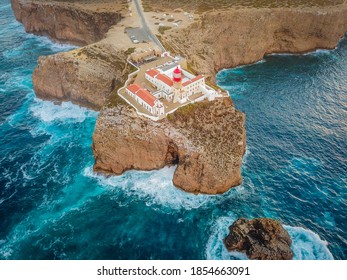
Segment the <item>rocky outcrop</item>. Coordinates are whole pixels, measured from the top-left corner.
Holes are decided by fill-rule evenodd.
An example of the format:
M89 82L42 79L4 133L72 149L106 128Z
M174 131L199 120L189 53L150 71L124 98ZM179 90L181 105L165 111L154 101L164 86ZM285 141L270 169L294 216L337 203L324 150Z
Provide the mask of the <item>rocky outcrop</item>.
M45 57L40 57L38 65L33 74L34 90L39 98L69 101L98 110L107 104L112 104L100 112L93 137L93 150L95 158L94 170L107 173L120 174L130 169L147 170L159 169L166 165L178 164L172 182L178 187L190 192L211 194L222 193L241 183L240 169L245 146L244 115L235 110L229 98L210 102L204 102L183 107L162 121L156 122L137 116L134 110L121 102L114 93L124 83L132 67L125 61L131 48L126 51L117 48L117 35L77 50ZM208 12L187 28L179 31L175 28L166 32L163 38L164 43L178 53L189 58L189 67L202 74L210 74L213 81L216 72L221 69L254 62L262 58L266 53L279 52L303 52L319 48L333 48L347 29L346 4L336 7L308 9L245 9ZM17 19L22 22L28 32L46 35L58 40L82 44L92 43L102 39L110 27L121 20L123 1L111 1L119 5L119 9L99 10L95 3L99 4L104 1L90 0L88 5L54 2L48 2L41 0L11 0L13 9Z
M94 170L108 173L121 174L127 170L133 169L140 170L150 170L162 168L166 165L178 164L173 179L174 185L188 192L213 194L222 193L241 183L241 176L240 169L245 148L245 138L244 115L235 109L232 104L230 98L222 98L212 102L202 102L188 105L179 109L167 118L157 122L141 117L136 114L135 110L125 105L119 105L114 108L107 108L100 113L93 136L93 149L95 160Z
M17 20L23 24L27 32L48 36L53 39L63 42L68 42L79 45L83 45L93 43L102 39L112 25L117 24L123 18L121 8L117 11L112 10L108 11L104 10L100 11L96 8L88 9L88 5L76 5L66 2L64 3L51 1L33 0L29 1L25 0L11 0L12 7Z
M33 73L33 79L34 91L39 98L46 99L64 101L71 101L76 104L98 110L103 106L109 103L112 92L116 91L126 80L129 73L133 70L127 62L127 53L116 49L111 44L105 44L101 42L68 52L47 56L43 56L39 58L38 64Z
M287 8L269 9L265 8L259 9L237 9L209 12L203 15L201 20L194 22L187 28L177 31L177 29L165 32L163 39L165 44L175 52L189 58L190 66L200 73L210 74L213 80L217 71L223 69L253 63L263 58L266 53L298 53L307 52L319 48L330 49L334 48L339 40L347 30L347 4L334 7L314 8Z
M293 253L291 249L291 239L288 233L278 221L266 218L259 218L251 220L248 220L244 218L238 218L229 228L230 233L224 240L224 244L229 251L236 250L245 253L250 259L267 260L289 260L293 258Z
M61 42L70 42L83 45L91 44L72 51L38 58L38 65L33 73L33 84L35 93L39 98L62 101L71 101L79 105L98 110L103 106L109 103L112 92L116 91L126 80L129 73L134 70L127 62L127 57L129 53L116 47L110 40L101 40L113 25L117 24L123 18L122 14L126 5L121 0L111 1L88 1L76 0L72 2L67 1L17 0L11 0L12 7L17 20L22 22L27 32L45 35Z

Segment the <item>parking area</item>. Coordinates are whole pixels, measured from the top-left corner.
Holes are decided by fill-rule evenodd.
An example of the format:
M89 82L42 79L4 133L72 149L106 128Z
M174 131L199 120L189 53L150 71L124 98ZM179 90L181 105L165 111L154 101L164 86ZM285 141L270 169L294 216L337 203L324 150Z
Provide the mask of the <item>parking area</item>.
M127 34L131 41L135 44L139 43L143 43L151 41L149 37L148 36L147 32L145 32L143 28L132 28L130 27L125 29Z

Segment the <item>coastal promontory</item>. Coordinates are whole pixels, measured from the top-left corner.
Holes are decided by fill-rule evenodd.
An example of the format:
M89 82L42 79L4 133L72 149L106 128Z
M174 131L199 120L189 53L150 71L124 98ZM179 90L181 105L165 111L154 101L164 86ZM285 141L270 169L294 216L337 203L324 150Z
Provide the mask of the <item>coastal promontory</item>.
M33 82L35 93L39 98L60 101L70 101L76 104L96 110L100 110L104 105L109 103L113 92L118 89L122 85L133 68L127 61L127 52L116 48L106 40L74 50L49 56L43 56L39 58L38 64L33 73Z
M16 19L23 24L27 32L47 36L54 40L81 45L90 44L101 40L113 25L115 25L122 20L124 11L127 7L120 1L90 1L86 0L62 1L28 0L11 0L12 6Z
M212 102L205 101L188 105L179 109L164 119L157 122L137 115L134 109L125 104L120 104L116 107L104 109L99 115L93 137L93 149L95 160L94 170L112 174L121 174L127 170L133 169L140 170L149 170L158 169L168 165L177 165L173 180L174 185L188 192L213 194L222 193L242 182L241 169L242 157L245 151L246 138L244 125L245 115L235 109L229 97L218 99Z
M233 1L228 1L227 8L218 2L213 4L209 1L201 1L197 3L177 0L165 5L159 1L144 0L143 5L149 26L172 54L182 55L188 58L188 67L201 74L205 74L213 83L216 74L219 70L255 62L261 59L268 53L302 53L321 48L333 49L347 30L347 5L340 0L335 6L327 1L308 1L306 5L282 5L279 1L276 6L259 4L260 1L250 1L247 6L239 1L234 6ZM74 53L52 55L40 60L34 74L34 83L35 91L41 97L48 99L70 100L70 93L62 84L68 78L70 86L74 81L83 86L75 86L71 101L77 104L100 109L107 101L115 87L124 83L128 74L133 70L126 66L126 52L134 48L147 48L146 44L134 44L125 34L126 26L141 26L133 7L132 16L129 15L125 1L76 0L72 1L10 0L16 17L22 23L28 32L47 35L56 40L64 42L75 42L79 44L95 43L90 46ZM160 18L165 10L176 18L178 14L174 11L178 4L183 9L191 10L194 17L175 27L166 19ZM101 82L96 86L97 77L101 77ZM110 19L106 12L115 14ZM69 10L69 17L62 16ZM87 54L76 56L77 52ZM111 55L119 57L112 60ZM109 61L117 61L111 65ZM70 70L64 68L65 63ZM116 72L115 78L110 77ZM53 73L58 78L53 78ZM107 81L103 82L103 76Z
M189 26L180 30L170 29L161 36L162 42L172 51L188 57L192 68L201 73L212 76L213 81L217 72L223 69L254 63L264 58L265 54L280 53L303 53L313 51L317 49L333 49L347 31L347 1L318 1L314 0L302 1L289 0L285 1L261 1L257 0L247 1L232 0L215 2L205 1L190 1L186 4L187 8L195 9L202 11L195 16ZM150 10L163 9L165 5L161 1L149 0L144 0ZM172 8L174 3L184 3L180 0L175 0L170 4Z
M240 1L215 1L211 7L211 1L187 1L175 0L164 6L164 1L144 0L140 1L104 0L45 1L41 0L11 0L15 16L25 27L28 32L47 36L61 42L70 42L83 46L68 52L41 57L33 74L33 84L36 95L43 99L68 101L100 111L93 137L93 150L95 158L94 171L110 174L121 174L128 170L153 170L169 165L177 165L173 180L174 185L190 192L215 194L224 192L241 183L241 165L245 147L245 115L235 109L229 97L193 103L166 114L164 118L157 121L142 116L126 103L118 93L128 80L129 74L134 73L130 81L136 80L138 66L145 64L145 60L156 58L154 52L144 57L148 50L161 49L164 60L166 51L170 52L173 59L179 57L186 60L186 71L204 79L209 87L219 90L214 84L216 73L222 69L255 62L261 59L268 53L301 53L321 48L333 49L347 30L347 6L344 0L332 5L329 1L312 1L285 5L277 2L274 8L265 1L249 1L250 6L246 6ZM143 57L143 61L134 60L131 64L129 58L133 53L136 58ZM149 85L140 79L144 90Z

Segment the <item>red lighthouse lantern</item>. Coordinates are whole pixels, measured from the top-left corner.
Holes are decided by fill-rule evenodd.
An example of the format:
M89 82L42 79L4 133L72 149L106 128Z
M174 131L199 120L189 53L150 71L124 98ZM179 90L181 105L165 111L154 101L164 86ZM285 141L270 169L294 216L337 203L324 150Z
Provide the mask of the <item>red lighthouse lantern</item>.
M182 72L177 66L176 68L173 72L173 81L178 83L179 82L183 81L182 80Z

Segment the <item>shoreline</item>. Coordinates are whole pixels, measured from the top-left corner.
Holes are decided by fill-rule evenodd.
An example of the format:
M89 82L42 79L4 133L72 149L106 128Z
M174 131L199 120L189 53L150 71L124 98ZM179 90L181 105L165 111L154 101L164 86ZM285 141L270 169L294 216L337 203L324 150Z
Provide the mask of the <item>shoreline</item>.
M93 138L93 149L95 160L95 170L121 174L127 170L151 170L160 168L178 161L178 165L174 178L174 184L189 192L222 193L242 182L241 166L246 144L245 116L234 108L229 94L227 99L231 101L221 105L225 101L217 102L209 109L202 109L204 105L194 105L188 114L183 107L172 114L174 121L166 119L157 126L153 121L143 119L119 100L118 91L133 72L131 64L127 62L130 53L135 51L129 47L133 43L124 34L125 22L137 21L139 18L126 17L122 25L122 19L107 32L107 36L100 41L68 52L46 57L40 57L38 65L33 74L34 89L38 97L48 100L63 100L100 110ZM189 58L187 69L189 72L203 74L215 84L216 74L229 65L238 64L237 68L251 64L242 62L253 60L260 56L264 57L268 51L293 50L296 54L301 50L324 46L336 45L335 39L343 29L347 29L347 20L341 18L347 11L347 7L341 11L334 7L329 9L333 12L317 13L317 9L300 10L296 9L251 9L216 11L203 14L199 20L184 28L172 29L162 35L160 39L164 46L170 46L170 43L180 42L183 51L174 54ZM129 43L118 46L117 34L121 34ZM216 138L218 143L228 143L227 139L232 139L226 147L210 146ZM140 138L140 134L144 133L142 127L148 127L153 130L149 133L145 130L146 138ZM191 125L196 123L196 118L201 123L198 131ZM233 30L224 37L217 34L224 34L225 28ZM233 126L228 128L224 123L227 118ZM156 143L156 149L147 148L152 142ZM328 28L325 23L333 20L334 25ZM298 25L297 19L302 19L305 23ZM24 25L32 26L30 22L23 21ZM166 132L171 130L175 131L173 136ZM210 110L212 118L205 116ZM128 132L122 135L125 126ZM51 27L59 23L51 22ZM210 28L203 28L207 23ZM118 154L113 151L123 151ZM214 138L208 139L212 134ZM14 2L22 0L10 0ZM230 42L236 42L230 46ZM138 159L138 153L142 158ZM224 118L219 117L224 114Z
M165 191L170 192L171 195L171 189L176 189L172 187L169 181L162 179L162 181L166 181L165 183L170 186L169 190L165 187L166 189L153 190L153 193L148 194L149 191L146 189L146 186L142 186L144 189L139 190L140 187L138 186L135 187L132 185L131 186L126 185L126 180L132 180L134 183L136 180L141 181L143 180L144 184L145 185L146 181L148 184L153 184L152 180L155 176L154 174L151 178L148 179L146 174L143 178L140 172L134 172L135 175L129 176L128 171L123 178L124 180L116 180L111 182L108 181L108 177L102 176L99 177L99 174L93 173L91 162L93 160L88 156L88 166L86 168L78 170L77 174L84 174L85 176L90 176L90 178L94 178L90 181L89 184L93 185L96 180L99 187L99 183L102 186L111 184L107 187L102 187L111 193L112 197L110 197L111 201L113 199L112 203L114 204L117 201L115 200L115 193L113 192L116 188L121 187L122 191L126 192L128 187L129 188L129 194L127 192L126 195L129 195L132 200L131 202L125 202L125 198L122 195L120 200L120 204L117 203L114 206L111 206L108 209L112 211L115 210L113 213L118 214L115 208L118 206L126 208L128 206L127 203L132 203L137 197L139 195L140 198L138 200L143 200L148 207L145 208L155 208L155 211L161 212L161 207L166 208L162 211L166 214L170 215L170 218L172 218L171 212L170 214L167 212L168 207L170 209L171 207L176 210L176 212L173 215L175 215L176 212L181 212L181 211L177 211L177 208L173 208L172 205L175 207L187 209L185 211L189 214L187 211L192 208L189 208L191 204L188 206L185 204L185 199L182 204L181 199L177 199L174 195L170 197L170 195L166 194L167 195L166 201L165 199L158 198L159 195L157 192L160 192L160 194L165 194ZM297 249L301 249L304 250L304 245L298 241L302 241L299 239L300 236L310 236L312 238L306 239L305 245L312 244L313 243L313 250L317 249L316 245L319 247L321 245L321 247L328 248L338 258L345 255L343 255L343 252L339 251L336 248L337 245L334 243L333 245L331 240L334 239L329 236L329 239L325 236L325 234L332 235L334 233L335 234L336 230L335 229L331 229L328 226L329 225L328 221L316 221L311 219L312 221L317 223L319 230L310 224L305 222L306 220L306 216L300 218L300 216L295 216L294 213L287 213L288 216L285 213L284 210L277 207L278 205L272 205L269 201L272 201L267 198L266 199L264 194L264 204L261 205L259 209L264 210L264 215L271 216L271 214L277 213L280 217L276 216L279 220L282 220L281 217L284 218L284 220L287 220L286 222L283 222L284 225L292 225L293 227L285 226L285 228L292 231L291 236L296 236L299 240L295 240L298 244L299 247ZM191 196L190 193L187 194L183 192L186 196L183 197L189 197L187 199L192 198L192 200L188 200L196 202L197 205L196 209L193 206L194 210L190 212L194 213L193 218L190 218L190 216L186 216L182 221L177 221L178 226L182 226L182 222L189 225L190 222L194 230L196 225L196 235L199 237L201 233L204 236L203 241L208 241L208 244L203 244L201 251L206 253L201 255L202 258L206 258L206 256L211 256L212 253L216 253L214 256L215 258L220 258L220 255L217 255L218 252L215 251L210 251L214 249L217 250L219 248L225 249L224 247L219 247L217 249L216 244L223 246L223 243L221 242L222 238L226 237L223 234L231 223L224 223L219 227L219 220L227 217L234 219L234 214L241 212L235 209L231 203L230 207L226 207L219 200L220 197L223 200L223 196L215 196L215 200L212 200L216 202L219 201L220 204L217 203L215 204L222 205L223 210L219 212L217 208L220 208L212 202L211 205L207 206L213 210L214 209L213 220L210 219L211 217L206 217L204 222L207 221L209 223L208 226L205 228L200 228L200 224L197 227L196 222L195 214L199 214L199 217L201 213L204 214L207 211L207 208L195 201L199 201L197 199L195 200L196 196ZM232 200L235 199L235 202L240 202L240 204L236 205L240 207L239 209L244 207L244 209L248 209L249 206L249 211L247 211L247 215L254 215L255 212L252 210L252 203L255 203L253 205L257 206L257 199L254 199L255 196L253 192L254 190L251 185L248 184L252 182L248 182L248 177L245 177L247 180L245 181L246 184L242 185L246 189L246 185L249 190L240 189L240 192L238 190L233 190L232 193L238 193L243 196L246 196L246 199L241 197L236 198L234 196L230 196L227 194L224 197L229 197ZM16 248L15 252L13 252L12 258L15 258L19 252L25 255L22 250L23 249L23 244L27 241L25 236L25 240L23 236L23 240L21 239L15 241L14 245L12 245L12 240L15 238L11 238L15 236L14 234L9 234L7 242L4 243L6 248L12 248L8 246L12 246ZM38 213L38 211L34 211L29 214L28 220L26 220L28 223L23 224L23 230L27 224L29 226L32 220L30 218L33 218L32 213ZM74 184L76 183L73 181L75 176L71 176L73 182L66 185L66 190L70 188L70 191L76 187ZM72 137L69 139L69 136L63 139L62 143L68 143L68 141L64 141L64 139L72 141L70 139L83 139L82 137L77 137L77 138ZM74 255L72 251L66 250L66 259ZM323 207L317 207L318 213L323 213L327 209ZM331 202L335 198L326 194L326 200ZM94 207L90 208L89 209L86 207L85 212L82 213L88 213L88 211L94 211L95 209ZM68 191L66 192L63 197L68 197L73 193ZM82 249L79 256L82 257L85 256L85 251ZM47 209L39 207L42 209L38 209L43 212L42 213L49 213L49 211L44 211ZM87 195L91 193L88 193L89 188L87 188L82 192ZM93 195L90 196L87 201L89 201L87 204L90 204L90 201L93 200ZM292 208L295 211L297 205L293 204L288 209ZM105 213L110 214L110 212L102 212L102 209L100 208L100 216L102 214L104 215ZM246 148L246 153L243 158L243 162L246 160L247 152L248 149ZM49 219L47 220L46 228L50 228ZM132 253L132 247L129 248L129 256L131 256ZM35 216L38 223L40 221L40 216ZM160 225L165 225L165 221L160 220ZM340 226L335 228L341 229L343 230L343 227L341 228L341 223L336 226ZM132 236L132 233L129 233L129 231L126 231L127 236ZM312 239L313 237L318 237L321 236L322 239ZM67 219L69 215L64 215L63 220ZM95 200L98 200L104 196L94 196L98 198ZM321 244L319 246L314 243L316 241L320 243L321 240ZM179 256L180 250L177 250L177 252L174 254ZM190 252L182 256L191 256ZM332 216L336 217L335 212L331 212ZM77 129L78 129L78 125L72 127L76 127L77 134L74 135L78 135ZM108 241L107 237L105 236L105 243L107 243ZM37 250L37 255L40 255L41 251ZM276 208L281 210L281 212L276 212ZM73 223L71 225L71 227L78 226ZM130 212L130 215L133 213L135 217L136 212ZM70 114L73 115L74 110L70 111ZM302 204L298 204L302 206L305 205L305 201ZM58 123L63 122L63 120L58 120ZM58 145L64 149L64 145ZM82 183L87 184L88 181L84 181ZM43 244L41 242L45 242L45 240L39 242L39 244ZM54 199L53 196L49 197L49 199ZM92 230L98 231L97 227ZM53 213L54 208L46 208L51 209ZM285 192L290 190L282 189ZM165 231L163 229L162 234L165 234ZM143 193L138 194L138 192L143 191ZM197 210L200 206L201 212L199 212L200 210ZM107 229L107 225L104 224L106 227L103 230ZM42 229L39 230L38 233L41 233ZM207 235L203 232L207 230ZM31 176L31 173L28 173L28 176ZM132 211L134 208L129 207ZM159 202L156 200L157 198L160 200ZM165 229L169 227L161 227ZM333 51L333 50L328 50L328 52ZM268 192L269 196L272 193ZM274 207L269 207L269 204ZM11 255L8 256L8 258L11 258ZM87 173L91 173L89 175L86 175ZM65 191L65 188L63 189L63 193ZM21 227L15 229L19 229L20 231ZM246 67L241 65L240 67ZM174 193L180 193L180 192L174 192ZM142 232L142 235L146 233ZM210 244L210 240L213 244ZM29 94L32 95L31 91ZM33 63L31 63L31 68ZM225 69L225 71L230 69ZM305 190L303 189L303 194ZM138 213L143 213L139 211ZM293 221L288 223L288 221ZM341 244L337 242L338 245ZM330 252L328 251L328 256ZM83 161L80 162L83 164ZM281 190L278 190L279 193ZM253 199L250 197L253 196ZM154 207L151 207L154 204ZM110 215L111 219L113 218ZM61 241L64 242L64 239ZM158 255L161 253L158 252ZM247 166L247 170L249 166ZM114 182L118 182L118 184ZM274 192L276 189L274 188ZM174 204L170 204L170 202ZM331 206L331 210L333 207ZM206 238L206 236L210 238ZM219 239L217 239L217 235ZM329 240L329 244L327 240ZM187 241L187 245L189 245ZM202 196L203 198L205 195ZM48 237L46 240L49 239ZM78 109L78 107L75 108ZM56 109L59 110L59 108ZM52 121L55 122L55 120ZM61 125L64 126L64 124ZM87 130L90 131L90 129ZM85 169L88 168L88 170ZM258 172L258 174L261 174ZM20 183L20 181L17 182ZM112 189L112 191L109 190ZM210 196L213 197L213 195ZM73 198L70 199L73 200ZM155 202L152 201L155 200ZM159 203L159 205L156 204ZM177 203L178 206L175 203ZM45 207L45 205L42 206ZM298 207L298 209L301 209ZM297 217L298 219L295 219ZM158 231L160 232L160 229ZM114 245L113 242L112 245ZM207 245L204 247L204 245ZM122 256L125 256L120 254Z
M321 51L322 53L331 52L337 50L339 47L340 42L345 39L347 39L347 31L346 34L342 37L334 48L319 48L311 50L306 52L296 53L285 53L287 52L279 53L271 53L265 54L263 58L255 62L247 64L240 65L233 67L220 69L216 74L216 78L219 73L220 73L224 71L232 70L246 67L266 62L266 57L271 56L303 56L314 55L315 53L319 54Z

